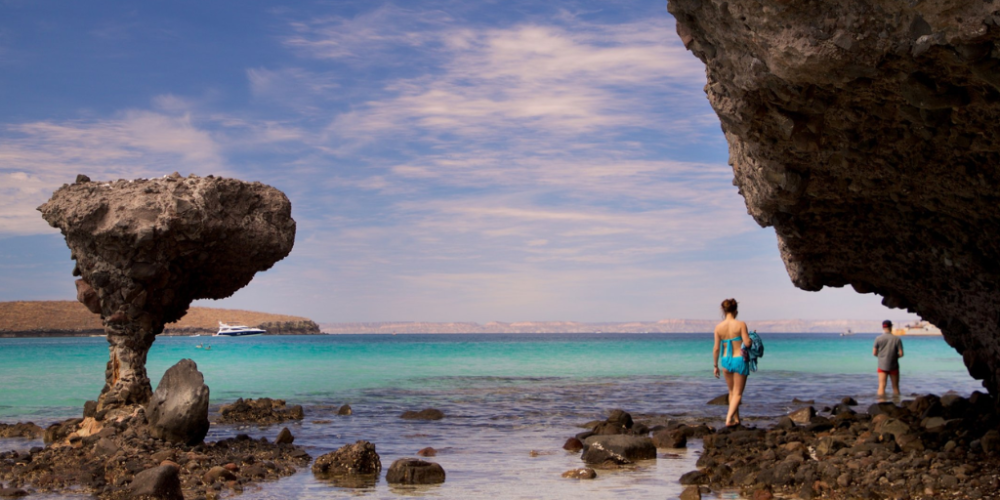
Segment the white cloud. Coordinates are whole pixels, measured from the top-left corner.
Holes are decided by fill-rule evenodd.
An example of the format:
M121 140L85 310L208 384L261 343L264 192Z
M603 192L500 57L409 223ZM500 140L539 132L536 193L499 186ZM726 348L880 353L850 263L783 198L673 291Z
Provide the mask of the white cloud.
M190 115L169 115L147 111L128 111L115 118L102 120L57 122L45 121L7 125L0 133L0 176L3 180L0 187L0 235L44 233L50 230L35 209L49 198L54 190L63 184L74 180L77 174L85 174L96 180L158 176L175 171L185 173L225 173L225 165L218 145L211 135L193 124ZM167 98L166 103L177 103Z

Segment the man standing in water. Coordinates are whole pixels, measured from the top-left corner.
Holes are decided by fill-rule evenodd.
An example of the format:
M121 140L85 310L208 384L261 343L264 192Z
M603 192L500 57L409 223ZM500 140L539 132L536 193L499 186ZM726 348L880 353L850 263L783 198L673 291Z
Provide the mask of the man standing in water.
M885 397L887 378L891 377L895 397L900 396L899 377L899 365L898 360L904 356L902 340L891 333L892 329L892 321L886 320L882 322L883 333L874 340L873 355L878 358L878 376L879 380L878 395L880 399Z

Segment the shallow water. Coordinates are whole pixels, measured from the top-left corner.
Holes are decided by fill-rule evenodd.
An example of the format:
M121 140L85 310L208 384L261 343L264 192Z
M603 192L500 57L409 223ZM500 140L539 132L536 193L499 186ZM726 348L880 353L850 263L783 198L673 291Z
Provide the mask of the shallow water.
M213 405L244 397L275 397L306 406L306 420L288 427L314 457L361 438L375 443L386 469L394 459L411 456L427 445L440 451L434 459L448 472L445 485L410 490L391 487L383 481L368 489L347 489L316 480L308 470L244 494L241 498L335 498L355 496L374 498L676 498L682 490L676 478L694 468L698 449L659 451L678 455L638 464L633 470L604 472L594 481L561 480L560 473L583 465L578 456L560 449L566 438L580 431L576 425L606 416L613 408L623 408L635 415L662 415L721 423L726 408L704 405L707 400L725 392L725 383L711 377L711 334L579 335L384 335L223 338L159 338L148 356L150 377L156 382L168 366L185 357L196 361L211 389ZM866 406L875 398L875 358L870 355L873 336L765 335L766 354L748 385L742 413L748 423L769 421L795 407L792 398L815 399L818 407L850 394ZM32 420L41 424L78 415L85 400L95 398L102 386L108 346L103 338L0 339L0 420L8 422ZM906 356L901 360L904 394L953 391L966 395L980 386L968 376L959 356L939 338L904 338ZM448 417L435 423L399 420L404 410L440 408ZM214 426L208 440L244 432L273 439L282 427L240 429ZM352 417L338 417L335 409L346 402L353 407ZM19 448L32 443L7 440L0 447Z

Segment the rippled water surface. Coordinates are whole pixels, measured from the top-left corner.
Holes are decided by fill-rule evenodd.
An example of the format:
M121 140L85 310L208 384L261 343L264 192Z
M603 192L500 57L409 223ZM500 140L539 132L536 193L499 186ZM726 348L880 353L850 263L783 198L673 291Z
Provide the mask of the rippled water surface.
M413 489L392 488L383 481L368 489L348 489L314 479L308 471L244 494L241 498L548 498L676 498L681 490L676 478L695 467L699 442L686 450L660 450L662 457L623 471L600 471L596 481L561 480L560 473L583 465L578 456L560 449L566 438L580 431L577 425L606 416L611 409L624 408L636 416L667 416L721 423L725 407L704 405L707 400L725 392L725 383L711 376L711 334L579 335L384 335L223 338L158 338L149 355L149 376L156 382L170 365L183 358L194 359L204 374L215 405L243 397L275 397L306 406L306 420L288 427L314 457L361 438L375 443L386 469L393 459L412 456L427 445L440 451L434 459L448 472L445 485ZM792 398L815 399L818 407L849 395L868 405L875 399L875 358L870 355L873 336L766 334L766 354L748 385L742 412L746 420L765 423L795 407ZM103 338L0 339L0 421L34 421L41 424L79 415L85 399L94 399L102 386L108 346ZM905 358L901 361L904 393L969 393L980 386L968 376L957 353L938 338L905 338ZM274 439L281 427L239 429L220 425L212 429L209 440L242 432ZM448 417L438 422L413 422L397 418L404 410L440 408ZM353 407L352 417L338 417L335 409L346 402ZM30 447L30 442L5 440L0 448Z

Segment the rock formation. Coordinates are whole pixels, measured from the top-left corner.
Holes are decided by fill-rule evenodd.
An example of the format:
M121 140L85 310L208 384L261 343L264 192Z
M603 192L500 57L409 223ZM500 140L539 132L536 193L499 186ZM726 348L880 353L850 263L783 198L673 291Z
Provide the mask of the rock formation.
M909 309L942 328L947 342L962 353L969 372L995 395L1000 381L1000 238L995 230L999 221L1000 145L996 132L1000 118L1000 17L997 3L971 0L860 0L791 2L784 0L669 0L668 8L677 20L677 31L687 48L707 65L706 95L719 117L728 141L735 180L751 214L760 225L775 227L781 254L794 285L805 290L851 285L860 293L878 293L888 307Z
M209 387L204 384L204 377L193 360L183 359L166 371L145 409L145 413L150 426L149 432L153 437L173 443L196 445L202 442L210 427L208 416L209 399L210 394Z
M148 401L152 390L145 369L147 352L164 325L182 317L194 299L227 297L250 282L256 272L265 270L290 253L296 233L289 200L280 190L261 184L214 177L182 177L177 173L163 178L95 183L82 174L73 185L64 185L39 209L47 222L62 231L76 264L78 299L101 317L110 346L110 358L106 372L106 385L98 402L100 411Z

